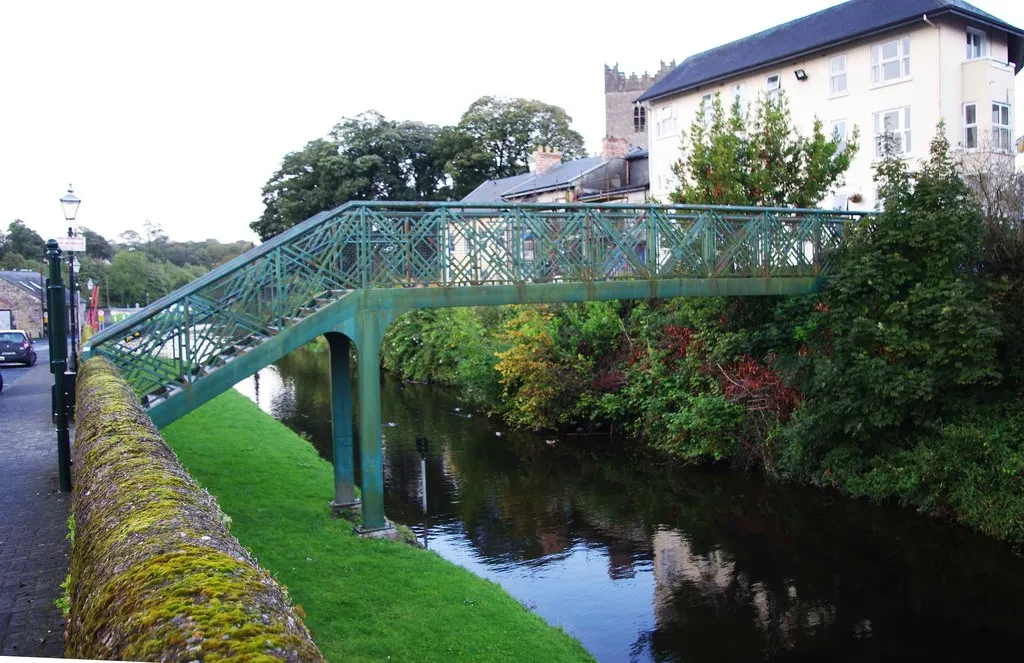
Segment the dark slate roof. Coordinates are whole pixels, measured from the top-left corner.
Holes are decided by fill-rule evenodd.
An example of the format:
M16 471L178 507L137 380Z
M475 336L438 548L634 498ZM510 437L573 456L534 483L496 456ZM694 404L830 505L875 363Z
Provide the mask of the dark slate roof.
M688 90L744 72L813 53L849 41L920 20L925 13L930 17L953 14L1005 30L1009 33L1009 60L1015 63L1017 73L1024 65L1024 32L962 0L849 0L849 1L692 56L641 95L636 101L650 100Z
M0 271L0 277L35 297L39 299L43 299L45 292L44 286L41 286L39 273L32 271Z
M511 197L516 197L536 192L565 187L585 173L592 169L601 165L606 160L601 156L584 158L562 163L551 168L541 175L533 176L504 194Z
M522 174L509 177L485 181L470 193L462 199L462 202L502 202L502 196L509 191L535 176L531 173L527 172Z
M45 279L42 287L40 284L40 274L34 271L6 271L0 271L0 279L6 280L39 300L43 300L45 293ZM69 294L67 288L65 288L65 302L69 301ZM83 301L81 297L79 301Z
M627 153L626 160L632 160L649 157L649 153L646 148L634 147Z

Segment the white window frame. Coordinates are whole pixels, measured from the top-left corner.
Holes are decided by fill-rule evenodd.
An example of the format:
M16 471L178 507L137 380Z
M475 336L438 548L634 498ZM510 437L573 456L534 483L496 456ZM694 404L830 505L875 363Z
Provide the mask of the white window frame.
M983 30L967 26L966 31L967 44L966 57L967 60L981 59L987 57L988 44L987 35ZM977 38L978 42L976 44L972 38Z
M1014 145L1012 133L1012 110L1011 105L1007 103L992 101L992 147L994 151L1005 152L1012 152ZM1003 120L1003 115L1005 115L1005 123Z
M745 100L745 83L737 83L732 88L733 102L739 100L741 107Z
M896 112L897 126L891 131L899 138L900 149L899 156L905 157L912 154L912 119L910 106L886 109L873 113L873 119L875 150L875 159L882 159L882 139L885 135L884 126L885 115Z
M964 131L962 140L964 148L970 150L977 149L979 145L979 134L977 102L963 103L963 117ZM974 117L974 121L970 122L968 118L968 108L973 109ZM971 139L971 131L973 128L973 142Z
M701 99L701 108L703 108L705 120L708 121L711 119L713 111L714 95L713 93L705 93Z
M911 78L910 57L910 37L905 35L896 38L876 43L871 46L871 79L873 87L897 83ZM899 67L899 75L891 78L884 78L886 65L897 63ZM896 56L887 58L883 56L885 46L891 43L896 43Z
M848 95L847 55L844 53L829 58L829 97L832 98ZM842 64L842 68L837 70L834 65L841 60ZM836 89L841 76L842 89Z
M848 142L848 123L846 118L830 121L830 138L834 138L839 133L839 151L842 152L847 148Z
M781 89L781 73L774 73L766 77L765 90L766 96L769 101L776 101L779 97ZM774 87L773 84L773 78L774 80Z
M656 124L656 134L658 138L662 138L672 136L677 133L677 124L674 104L669 104L658 109L658 120Z

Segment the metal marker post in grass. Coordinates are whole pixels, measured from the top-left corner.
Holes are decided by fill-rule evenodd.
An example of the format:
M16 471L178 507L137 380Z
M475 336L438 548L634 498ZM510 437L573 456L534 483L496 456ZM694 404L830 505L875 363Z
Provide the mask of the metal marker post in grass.
M49 315L48 319L51 344L50 367L54 377L54 384L59 480L60 490L64 492L71 492L70 445L68 418L68 400L65 391L65 373L67 366L67 331L65 325L66 316L61 268L61 251L56 240L52 239L46 243L46 256L49 262L49 276L47 288Z

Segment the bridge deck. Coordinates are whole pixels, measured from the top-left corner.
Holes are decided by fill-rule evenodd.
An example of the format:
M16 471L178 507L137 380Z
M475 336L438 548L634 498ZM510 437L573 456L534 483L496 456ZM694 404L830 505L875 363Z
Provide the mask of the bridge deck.
M865 213L790 209L652 205L524 204L483 207L464 203L354 202L317 215L165 297L126 320L94 336L82 353L109 358L133 385L157 425L171 422L268 364L322 334L339 333L354 341L360 354L361 383L375 381L381 335L397 313L418 308L689 296L791 295L815 292L828 272L830 255L841 246L846 230ZM361 444L379 459L379 422L370 421ZM375 505L363 520L382 527L384 512ZM367 385L364 403L378 403L378 395Z

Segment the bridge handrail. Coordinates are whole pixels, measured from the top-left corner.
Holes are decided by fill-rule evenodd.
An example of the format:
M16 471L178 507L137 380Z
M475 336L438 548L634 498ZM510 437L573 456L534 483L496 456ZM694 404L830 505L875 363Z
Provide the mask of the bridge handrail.
M335 208L315 215L279 234L251 250L208 272L197 279L153 302L127 318L100 332L91 339L90 345L95 346L118 337L147 319L224 278L314 228L329 222L337 216L356 208L379 209L455 209L478 210L527 209L571 210L576 209L606 209L708 212L768 213L798 215L827 214L831 216L865 217L874 216L876 212L808 208L666 204L593 203L504 203L445 201L349 201Z

